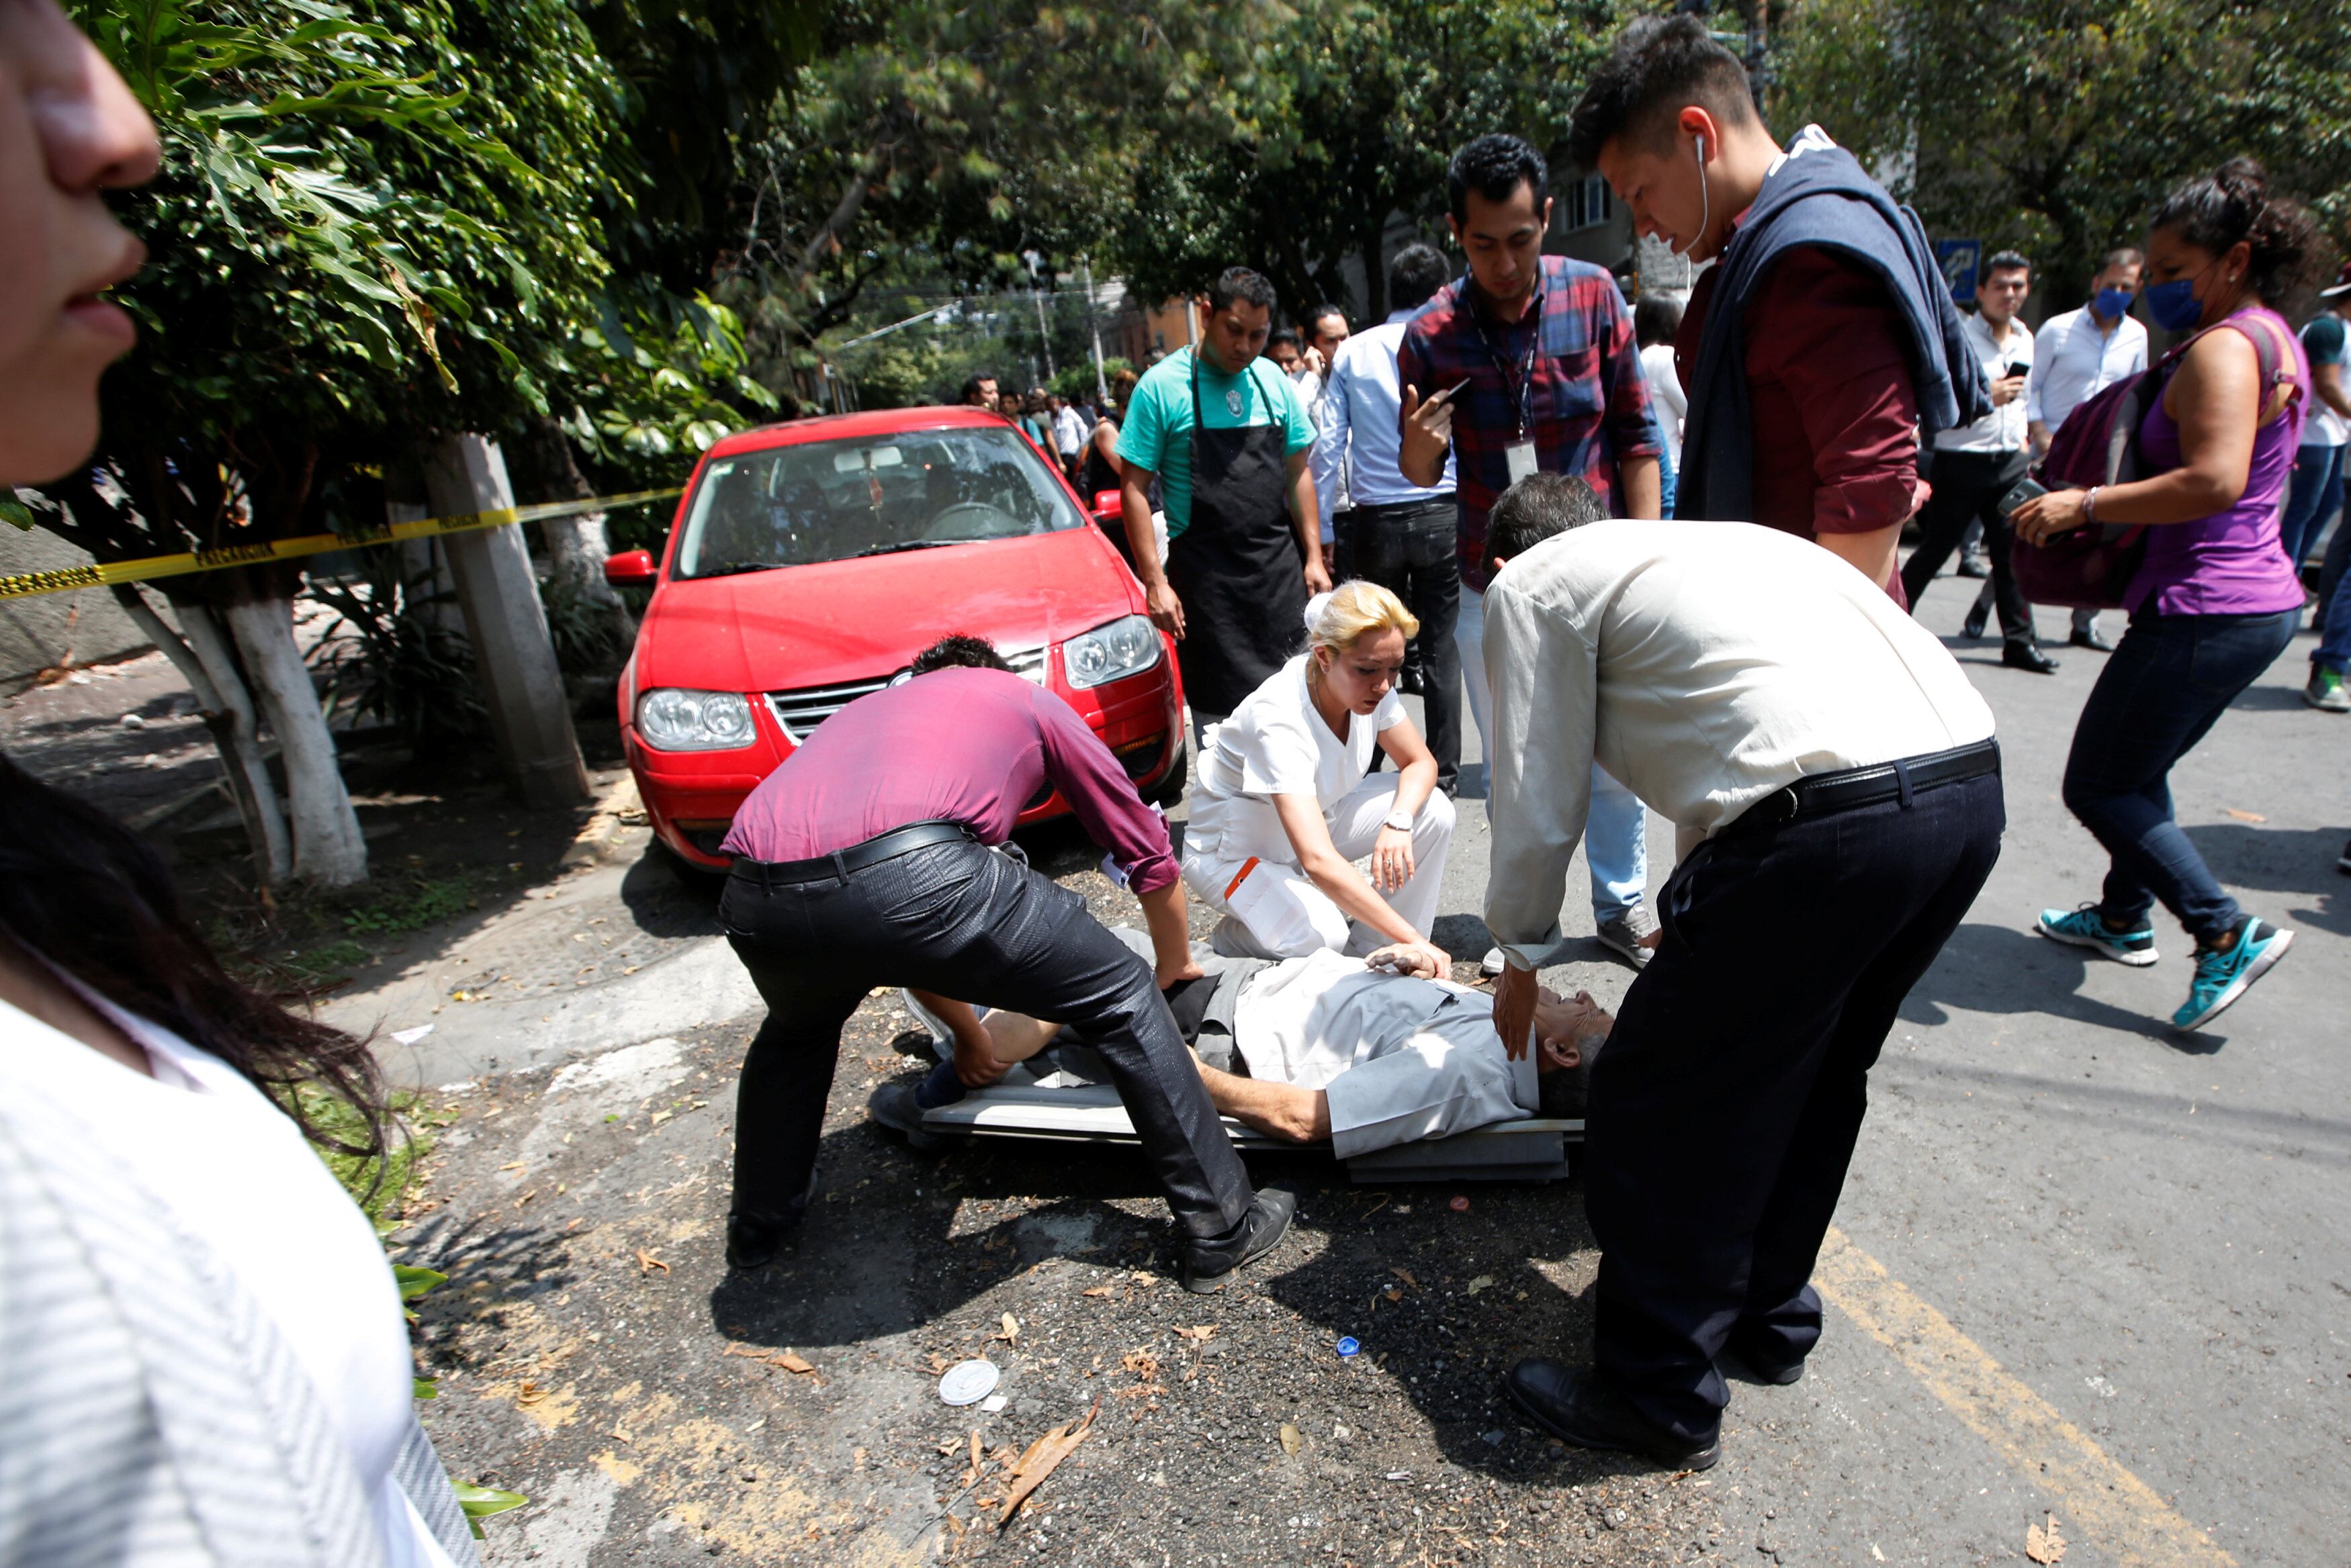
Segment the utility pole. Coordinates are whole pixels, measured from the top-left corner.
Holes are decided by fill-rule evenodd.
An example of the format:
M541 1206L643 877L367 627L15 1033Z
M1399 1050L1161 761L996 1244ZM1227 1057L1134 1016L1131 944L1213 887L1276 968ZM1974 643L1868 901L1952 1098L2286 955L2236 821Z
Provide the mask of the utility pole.
M1098 406L1107 403L1107 385L1104 371L1096 299L1091 276L1090 258L1081 257L1081 280L1085 292L1088 322L1092 341L1092 353L1096 379Z
M1038 317L1046 384L1050 384L1055 373L1051 354L1047 317L1039 279L1039 266L1041 257L1034 250L1022 253L1031 276L1032 293Z

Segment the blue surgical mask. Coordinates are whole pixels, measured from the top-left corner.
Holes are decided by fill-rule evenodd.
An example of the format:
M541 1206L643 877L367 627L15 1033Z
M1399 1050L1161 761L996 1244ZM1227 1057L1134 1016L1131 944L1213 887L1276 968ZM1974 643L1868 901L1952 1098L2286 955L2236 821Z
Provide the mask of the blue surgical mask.
M2201 318L2203 307L2194 294L2194 278L2181 278L2146 286L2139 296L2145 301L2150 319L2163 330L2177 332L2194 327Z
M2116 320L2128 314L2135 297L2133 291L2113 287L2098 289L2094 299L2096 312L2103 319Z

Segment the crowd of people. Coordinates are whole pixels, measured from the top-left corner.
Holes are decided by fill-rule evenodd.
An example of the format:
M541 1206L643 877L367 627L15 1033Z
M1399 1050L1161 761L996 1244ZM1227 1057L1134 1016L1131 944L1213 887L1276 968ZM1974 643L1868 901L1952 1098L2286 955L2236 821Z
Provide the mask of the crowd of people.
M951 637L815 731L750 796L732 824L723 923L769 1009L742 1070L727 1261L748 1271L778 1258L805 1224L841 1025L874 985L908 985L950 1042L946 1066L888 1106L902 1124L1070 1035L1115 1087L1179 1229L1184 1284L1212 1292L1280 1243L1296 1200L1252 1184L1218 1117L1358 1148L1545 1106L1566 1072L1587 1078L1585 1200L1601 1252L1591 1362L1528 1357L1505 1384L1528 1417L1567 1441L1701 1469L1717 1459L1726 1364L1795 1382L1823 1327L1811 1276L1864 1117L1866 1076L1901 1006L1985 885L2005 822L1991 711L1912 608L1944 560L1980 535L2009 667L2045 673L2031 603L2074 608L2070 643L2105 657L2071 745L2064 798L2111 859L2099 900L2041 914L2039 930L2132 967L2152 964L2158 901L2196 944L2180 1029L2201 1028L2286 953L2293 934L2231 900L2173 818L2167 775L2287 646L2314 603L2302 575L2344 487L2346 274L2299 335L2285 317L2317 249L2311 220L2242 160L2183 182L2101 266L2091 303L2025 331L2030 262L1997 253L1963 317L1918 221L1816 127L1779 142L1759 119L1745 68L1688 16L1628 26L1575 108L1571 145L1653 236L1704 267L1687 298L1627 300L1607 271L1542 250L1552 211L1545 160L1520 138L1479 135L1450 160L1445 198L1464 270L1414 244L1389 265L1389 317L1358 334L1329 306L1286 331L1266 279L1231 267L1201 301L1198 337L1089 411L975 376L965 400L1010 418L1084 490L1117 492L1123 544L1155 622L1177 639L1200 770L1183 847L1081 717L977 639ZM283 1010L225 972L136 836L0 761L0 1249L6 1285L0 1452L9 1562L471 1563L465 1521L413 1411L398 1294L368 1223L303 1145L335 1142L288 1086L324 1080L380 1127L383 1105L365 1044ZM95 439L98 375L131 338L102 291L139 264L101 193L153 177L160 154L147 115L58 6L37 0L0 18L0 198L20 239L0 283L0 480L33 483L82 462ZM1455 826L1465 704L1488 762L1485 992L1457 982L1433 932ZM1050 784L1111 854L1144 923L1122 938L1009 844L1015 816ZM1539 988L1579 845L1599 934L1638 971L1616 1016ZM2344 527L2325 548L2310 703L2345 711L2351 610ZM1653 890L1644 851L1651 811L1676 829L1676 867ZM1192 899L1219 917L1205 950L1190 940Z

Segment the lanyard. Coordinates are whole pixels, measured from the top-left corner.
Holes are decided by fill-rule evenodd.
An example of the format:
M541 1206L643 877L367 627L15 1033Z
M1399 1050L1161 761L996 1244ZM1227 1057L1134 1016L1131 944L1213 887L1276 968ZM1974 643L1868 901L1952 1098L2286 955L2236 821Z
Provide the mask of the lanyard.
M1528 343L1516 376L1488 334L1476 301L1472 299L1468 314L1483 347L1502 376L1512 400L1517 423L1516 439L1526 440L1531 418L1532 373L1538 346L1541 340L1544 294L1540 283L1533 298Z

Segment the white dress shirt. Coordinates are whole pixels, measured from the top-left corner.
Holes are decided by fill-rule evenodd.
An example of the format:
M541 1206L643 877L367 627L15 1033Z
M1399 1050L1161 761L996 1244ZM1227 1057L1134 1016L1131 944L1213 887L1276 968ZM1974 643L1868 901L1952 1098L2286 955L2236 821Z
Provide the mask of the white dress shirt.
M1397 691L1391 690L1369 715L1348 714L1349 736L1342 742L1315 710L1305 672L1311 653L1295 656L1201 738L1186 836L1187 859L1237 861L1253 855L1295 867L1299 856L1281 824L1272 797L1283 794L1313 796L1325 814L1365 780L1376 758L1379 735L1408 717Z
M1450 497L1456 487L1450 449L1438 485L1426 488L1414 485L1400 473L1401 392L1397 369L1398 351L1406 326L1419 312L1417 308L1393 312L1382 325L1352 336L1339 348L1331 367L1311 465L1324 518L1334 516L1343 481L1353 505L1384 505Z
M1689 838L1713 834L1759 799L1800 778L1958 747L1992 735L1993 717L1943 644L1846 561L1795 535L1743 523L1606 521L1569 531L1512 560L1486 592L1484 649L1496 721L1489 811L1492 855L1484 919L1493 935L1520 967L1534 966L1557 942L1566 873L1583 834L1594 761Z
M2126 315L2104 332L2088 306L2050 317L2034 335L2034 369L2027 383L2025 401L2028 421L2045 424L2053 433L2078 405L2116 381L2147 369L2148 334L2144 325Z
M2022 450L2027 444L2027 398L2020 396L1992 409L1990 413L1973 423L1937 432L1935 450L1988 453L2009 453ZM1982 367L1987 382L2005 379L2010 364L2032 365L2035 345L2033 336L2011 317L2005 338L1996 338L1980 312L1962 317L1962 334Z
M1687 400L1678 377L1672 343L1658 343L1641 349L1638 356L1652 393L1653 404L1670 460L1676 471L1679 471L1682 435L1687 411Z
M1054 432L1057 448L1063 457L1074 456L1081 450L1089 433L1086 421L1074 407L1065 403L1054 418Z
M1333 1154L1342 1159L1418 1139L1441 1137L1488 1124L1535 1114L1540 1104L1535 1052L1510 1062L1494 1028L1490 996L1446 981L1422 981L1370 971L1361 959L1327 951L1280 962L1250 978L1236 1003L1234 1044L1254 1077L1325 1092L1331 1118Z

